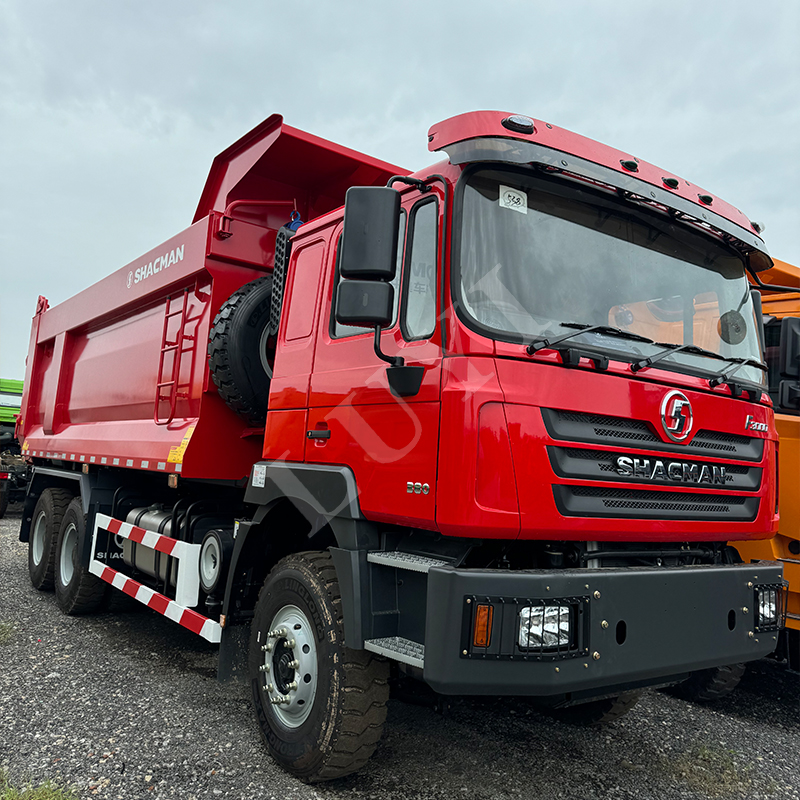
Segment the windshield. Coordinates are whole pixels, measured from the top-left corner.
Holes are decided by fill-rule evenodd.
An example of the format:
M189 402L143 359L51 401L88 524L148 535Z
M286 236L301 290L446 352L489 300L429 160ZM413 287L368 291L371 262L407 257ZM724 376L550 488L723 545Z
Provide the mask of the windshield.
M494 338L524 342L565 333L562 322L614 327L654 340L652 344L599 332L579 333L570 339L572 346L595 347L617 359L633 361L663 351L662 343L678 345L693 344L725 358L761 360L756 321L742 259L735 251L662 215L634 208L620 199L513 170L485 169L472 174L464 188L461 221L460 260L456 281L458 310L470 326ZM711 375L721 370L721 361L695 352L676 352L658 362L658 367ZM752 366L743 366L736 376L763 384L762 371Z

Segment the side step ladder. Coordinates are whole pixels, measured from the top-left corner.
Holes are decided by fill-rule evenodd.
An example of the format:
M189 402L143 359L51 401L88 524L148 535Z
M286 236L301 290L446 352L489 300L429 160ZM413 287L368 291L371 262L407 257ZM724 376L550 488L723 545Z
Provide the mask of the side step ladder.
M399 636L365 640L364 645L365 649L402 663L423 669L425 646L421 644ZM447 561L431 557L396 551L375 551L367 554L367 561L375 564L427 574L432 567L449 565Z

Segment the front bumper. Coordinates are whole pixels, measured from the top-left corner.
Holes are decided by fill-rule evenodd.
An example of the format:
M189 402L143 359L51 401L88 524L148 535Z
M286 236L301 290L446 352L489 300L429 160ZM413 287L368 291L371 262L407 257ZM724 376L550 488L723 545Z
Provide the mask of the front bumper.
M433 567L428 573L427 611L423 677L438 693L455 694L554 696L569 693L588 697L606 690L668 682L697 670L759 659L776 649L779 624L760 625L757 620L757 593L760 587L778 587L778 598L783 598L781 565L770 562L751 564L685 567L513 572ZM567 604L574 610L573 631L569 646L523 650L519 645L519 608L543 603ZM474 615L478 604L492 606L492 634L486 647L475 646Z

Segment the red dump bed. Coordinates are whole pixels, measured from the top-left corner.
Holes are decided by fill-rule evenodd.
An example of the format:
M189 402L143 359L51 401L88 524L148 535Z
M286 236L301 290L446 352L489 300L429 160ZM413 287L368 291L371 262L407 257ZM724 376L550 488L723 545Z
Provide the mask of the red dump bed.
M32 329L19 431L27 456L180 473L184 476L236 480L246 477L262 450L261 431L253 431L222 402L208 372L206 353L210 327L219 308L237 288L273 269L276 232L296 210L305 221L340 207L350 185L382 185L393 175L407 171L284 125L281 117L275 114L214 159L192 226L70 299L50 309L45 298L40 298Z

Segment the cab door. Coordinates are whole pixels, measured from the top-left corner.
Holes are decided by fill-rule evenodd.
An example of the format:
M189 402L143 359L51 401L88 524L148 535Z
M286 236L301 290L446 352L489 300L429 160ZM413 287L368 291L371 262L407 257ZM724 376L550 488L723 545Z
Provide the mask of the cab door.
M393 322L381 333L381 348L387 355L403 357L407 365L421 365L425 368L419 392L412 397L396 397L389 388L385 363L374 353L374 330L338 325L333 316L338 281L338 255L342 226L337 227L327 266L323 311L320 315L309 397L308 431L306 440L305 461L349 466L355 474L361 510L370 519L435 529L435 494L439 428L441 357L439 314L439 259L441 243L441 200L435 191L422 196L417 190L406 193L403 198L395 280L395 310Z

